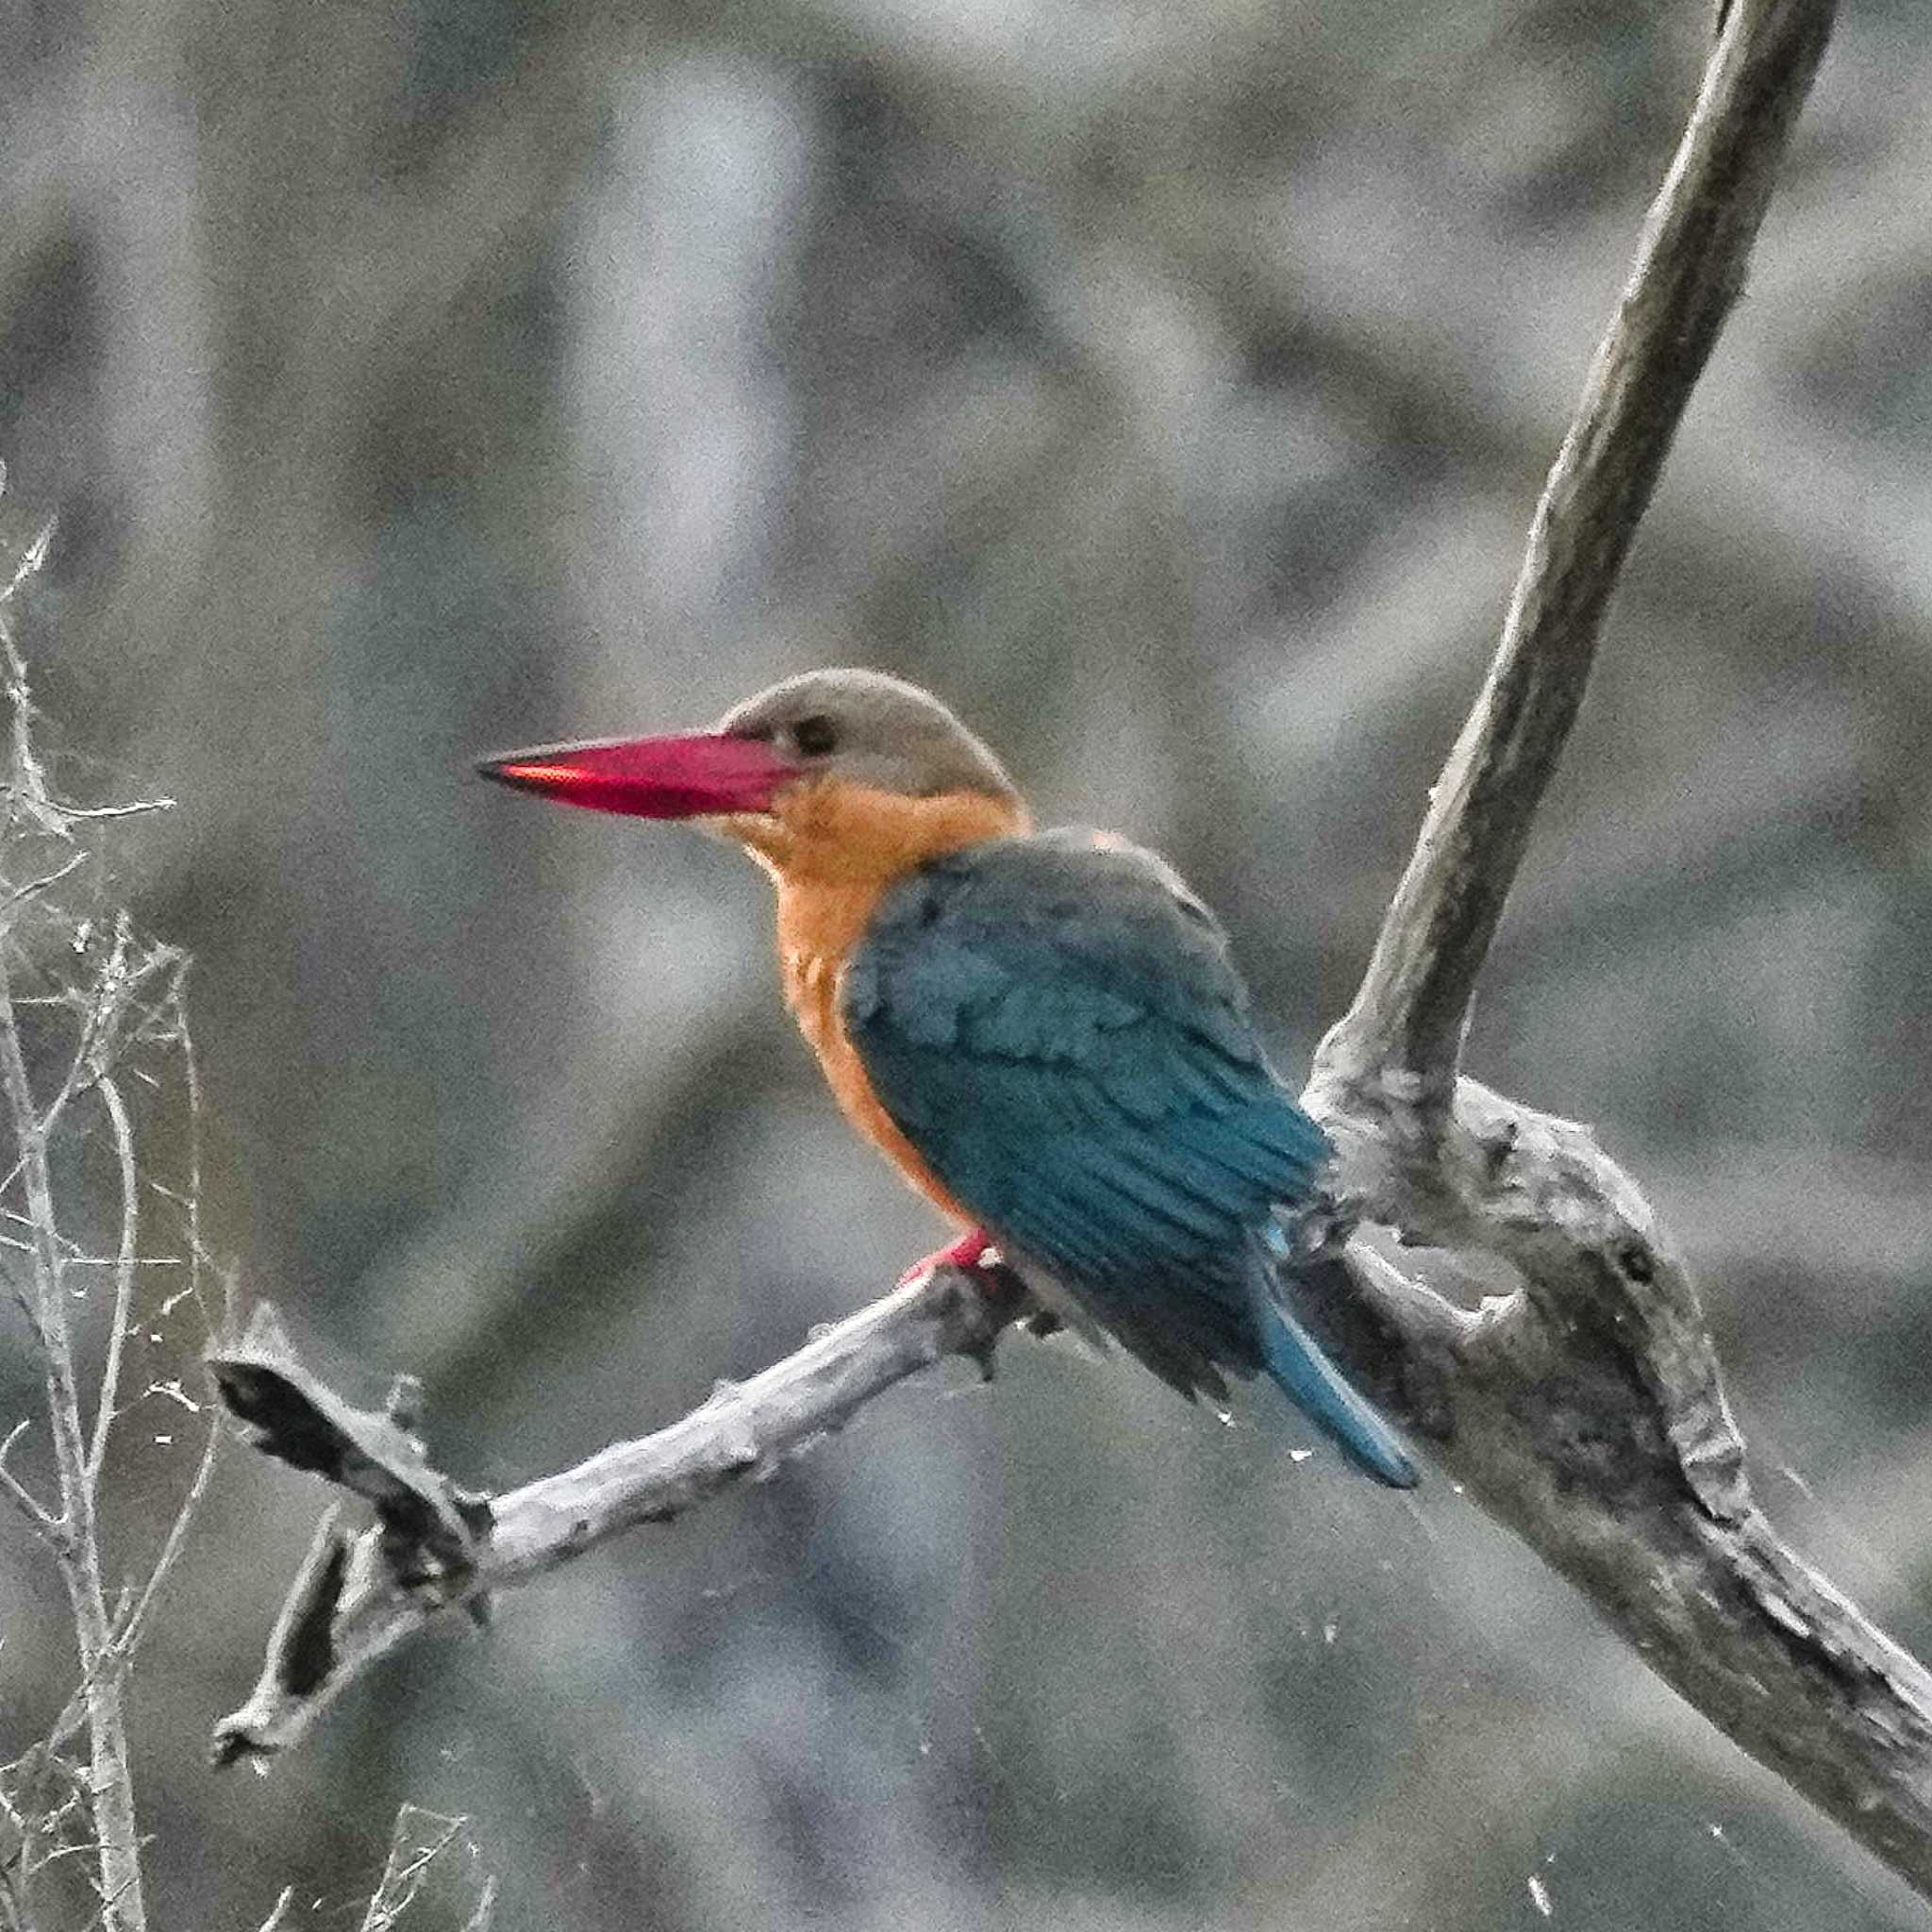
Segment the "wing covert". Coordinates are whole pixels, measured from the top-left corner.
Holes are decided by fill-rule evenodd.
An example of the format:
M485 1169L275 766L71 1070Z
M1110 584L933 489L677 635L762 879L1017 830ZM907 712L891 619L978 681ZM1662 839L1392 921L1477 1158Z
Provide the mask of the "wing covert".
M1304 1197L1326 1143L1267 1068L1219 926L1153 855L1071 830L974 847L926 866L891 890L845 970L842 1021L882 1106L948 1190L996 1236L1054 1273L1140 1353L1149 1332L1182 1362L1154 1362L1171 1379L1214 1385L1192 1357L1250 1369L1258 1364L1248 1283L1252 1238L1276 1207Z

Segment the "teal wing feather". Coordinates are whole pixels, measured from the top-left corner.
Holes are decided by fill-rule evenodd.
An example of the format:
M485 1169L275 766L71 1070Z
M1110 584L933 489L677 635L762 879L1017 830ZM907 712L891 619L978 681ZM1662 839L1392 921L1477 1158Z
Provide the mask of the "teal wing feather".
M1324 1137L1267 1066L1220 926L1158 858L1124 843L1071 829L974 847L925 866L891 889L845 971L842 1019L881 1105L942 1183L1007 1248L1050 1274L1102 1325L1182 1391L1225 1393L1222 1372L1267 1372L1359 1464L1387 1482L1412 1482L1415 1472L1388 1428L1279 1304L1268 1244L1276 1214L1309 1201L1327 1151Z

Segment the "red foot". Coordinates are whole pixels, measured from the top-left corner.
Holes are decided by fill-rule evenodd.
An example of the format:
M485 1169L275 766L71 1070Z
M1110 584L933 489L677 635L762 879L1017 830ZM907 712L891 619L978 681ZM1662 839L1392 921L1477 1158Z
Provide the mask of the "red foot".
M902 1274L898 1285L903 1288L925 1277L942 1265L970 1269L980 1266L987 1255L997 1247L993 1238L982 1229L973 1227L951 1244L923 1258Z

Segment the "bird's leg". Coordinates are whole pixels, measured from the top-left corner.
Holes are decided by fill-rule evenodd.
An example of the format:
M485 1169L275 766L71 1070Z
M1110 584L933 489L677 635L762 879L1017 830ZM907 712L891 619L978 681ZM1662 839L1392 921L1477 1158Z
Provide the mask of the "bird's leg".
M983 1291L990 1296L1018 1293L1023 1299L1018 1318L1035 1337L1048 1337L1059 1331L1063 1324L1060 1316L1039 1304L1037 1296L1025 1287L1000 1250L994 1238L983 1229L974 1227L948 1245L923 1258L903 1274L898 1284L903 1290L926 1279L939 1268L947 1266L982 1273Z
M901 1275L898 1286L905 1288L945 1266L972 1270L986 1265L990 1253L998 1261L997 1246L992 1237L982 1228L972 1227L952 1243L921 1259Z

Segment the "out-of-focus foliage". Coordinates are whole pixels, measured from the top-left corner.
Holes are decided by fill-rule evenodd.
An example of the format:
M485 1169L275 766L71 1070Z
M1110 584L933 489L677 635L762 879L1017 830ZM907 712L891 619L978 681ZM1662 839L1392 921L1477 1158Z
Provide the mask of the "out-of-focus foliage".
M24 515L58 510L62 535L23 627L75 791L108 769L181 802L137 842L141 920L192 948L208 1121L207 1232L321 1347L425 1377L436 1445L471 1480L500 1483L668 1418L885 1285L938 1231L839 1125L777 1009L760 881L724 852L662 829L546 810L473 782L471 756L522 741L700 721L763 681L817 661L870 661L935 685L998 744L1048 816L1093 818L1163 845L1225 915L1290 1062L1342 1008L1498 623L1533 499L1697 78L1708 9L1512 0L1439 7L879 0L730 7L18 0L0 9L0 441ZM132 1694L158 1924L256 1924L293 1881L304 1924L352 1923L403 1797L462 1815L503 1881L499 1924L555 1927L1472 1927L1875 1928L1915 1922L1896 1888L1657 1687L1557 1584L1437 1480L1409 1506L1291 1450L1304 1432L1258 1398L1224 1430L1124 1365L1014 1342L995 1387L913 1388L771 1484L523 1593L484 1638L411 1652L266 1782L201 1767L207 1726L240 1699L319 1498L291 1476L230 1457ZM1531 1103L1597 1120L1696 1256L1768 1507L1909 1641L1926 1641L1932 999L1932 498L1930 15L1877 0L1845 19L1734 320L1641 541L1579 735L1483 991L1472 1066ZM57 1592L24 1539L0 1526L5 1724L30 1735L71 1681ZM32 1399L25 1336L0 1326L0 1423Z

